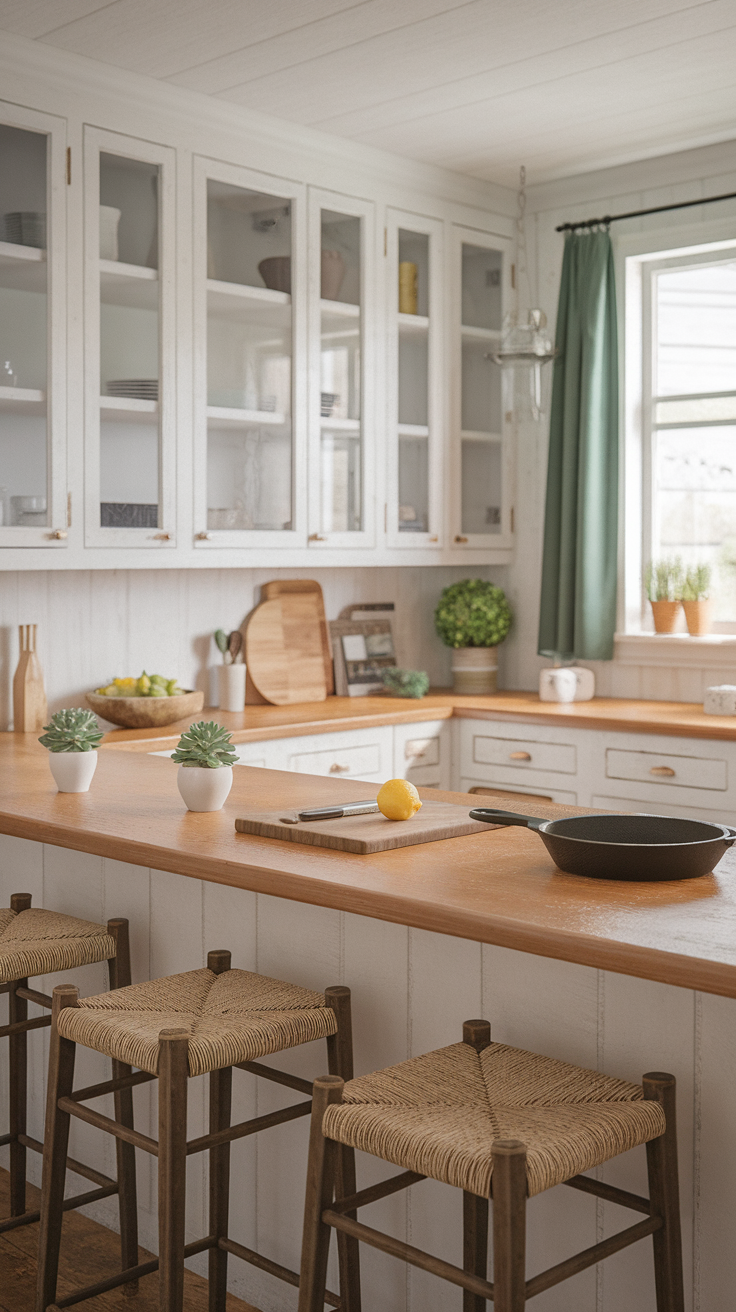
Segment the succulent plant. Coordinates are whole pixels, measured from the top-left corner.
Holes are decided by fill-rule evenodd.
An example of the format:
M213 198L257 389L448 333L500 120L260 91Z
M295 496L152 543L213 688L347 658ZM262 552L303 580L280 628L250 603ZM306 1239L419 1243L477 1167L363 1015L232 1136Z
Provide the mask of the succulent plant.
M454 648L479 647L495 647L506 637L512 622L512 613L503 590L489 582L478 579L467 579L444 588L434 615L436 631L445 645Z
M43 734L38 741L52 753L71 753L88 752L96 750L103 737L95 714L90 710L79 708L61 709L53 715L49 723L45 726Z
M429 676L423 671L404 669L393 667L386 667L382 673L382 681L387 690L395 696L410 698L422 698L429 689Z
M238 759L237 753L232 749L231 735L226 728L213 721L207 722L201 721L192 725L183 733L171 758L173 761L186 767L217 768L234 764Z

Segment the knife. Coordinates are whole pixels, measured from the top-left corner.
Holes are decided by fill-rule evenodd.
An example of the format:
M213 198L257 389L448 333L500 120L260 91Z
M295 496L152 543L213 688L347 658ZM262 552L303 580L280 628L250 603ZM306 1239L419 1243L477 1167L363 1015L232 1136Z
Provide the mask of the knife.
M281 817L282 822L293 824L299 821L315 821L331 819L354 815L378 813L379 809L377 802L371 800L305 810L294 815Z

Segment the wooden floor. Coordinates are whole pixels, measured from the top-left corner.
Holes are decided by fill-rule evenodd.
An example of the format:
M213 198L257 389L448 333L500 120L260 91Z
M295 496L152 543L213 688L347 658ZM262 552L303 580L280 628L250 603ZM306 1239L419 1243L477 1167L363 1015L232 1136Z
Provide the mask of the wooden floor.
M76 1212L66 1212L64 1219L58 1295L63 1297L74 1289L90 1284L119 1269L118 1235ZM36 1257L39 1227L37 1222L0 1235L0 1312L33 1312L35 1300ZM132 1297L120 1288L78 1305L90 1312L111 1312L112 1308L132 1312L158 1312L158 1275L152 1274L139 1281L139 1293ZM187 1270L185 1277L184 1312L207 1312L207 1281ZM0 1169L0 1218L9 1214L7 1171ZM228 1312L257 1312L251 1306L229 1294L227 1304ZM38 1208L39 1190L29 1186L29 1207ZM141 1249L141 1263L152 1255Z

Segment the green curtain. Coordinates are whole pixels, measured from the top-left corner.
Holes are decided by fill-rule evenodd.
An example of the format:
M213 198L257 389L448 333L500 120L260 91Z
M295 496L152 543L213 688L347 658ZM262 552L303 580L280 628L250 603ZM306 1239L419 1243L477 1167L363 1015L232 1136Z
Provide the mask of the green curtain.
M560 354L555 360L551 409L538 653L551 658L612 659L616 614L618 503L618 360L615 282L611 242L607 230L567 234L565 243L555 341Z

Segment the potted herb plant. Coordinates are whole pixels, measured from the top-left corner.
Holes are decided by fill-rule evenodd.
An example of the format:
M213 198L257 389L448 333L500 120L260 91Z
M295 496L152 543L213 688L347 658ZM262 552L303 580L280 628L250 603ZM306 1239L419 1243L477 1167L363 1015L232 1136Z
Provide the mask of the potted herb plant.
M712 600L710 596L712 569L708 563L699 563L687 568L682 591L682 602L689 634L693 636L704 636L711 632L712 624Z
M38 741L49 751L49 766L60 792L79 793L88 791L97 763L97 750L103 734L93 711L80 708L58 710L52 717Z
M663 558L649 563L645 569L644 583L646 594L652 607L655 632L659 634L668 634L674 632L682 599L684 580L684 573L681 558L677 556L673 558Z
M445 644L453 649L452 669L453 673L453 690L457 693L472 695L492 694L497 690L497 647L505 638L512 623L512 613L503 590L489 582L478 579L467 579L444 588L434 615L437 633Z
M213 721L207 722L201 721L192 725L182 734L171 759L179 765L177 780L179 791L189 810L199 812L215 811L221 809L231 789L233 780L232 765L239 759L232 747L231 735L225 728Z

